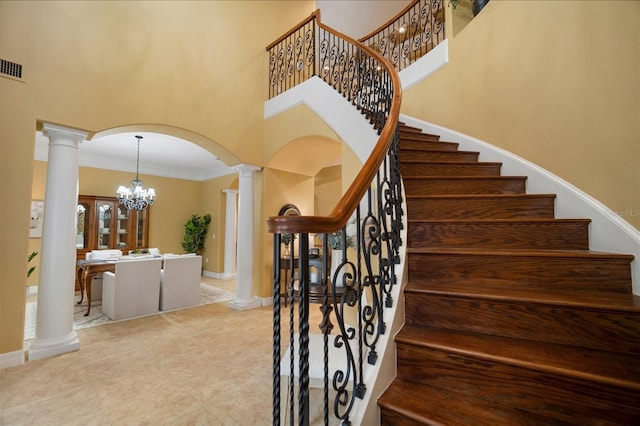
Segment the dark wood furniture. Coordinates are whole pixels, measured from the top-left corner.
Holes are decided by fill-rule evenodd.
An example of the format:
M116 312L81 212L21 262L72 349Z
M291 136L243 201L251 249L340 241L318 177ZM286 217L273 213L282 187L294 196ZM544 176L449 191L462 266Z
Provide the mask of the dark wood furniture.
M291 277L295 276L295 270L298 264L298 258L294 258L292 266L291 261L291 257L280 258L280 267L283 272L281 280L281 291L284 290L284 292L281 292L281 296L284 300L285 307L289 306L288 305L288 290L290 285Z
M118 249L124 252L132 249L149 247L149 220L150 212L149 208L143 211L127 210L124 206L120 205L115 197L104 197L85 195L80 195L78 199L77 212L77 225L76 238L77 260L82 260L86 258L86 253L93 250L110 249Z
M91 283L93 278L99 273L108 272L106 271L115 272L115 262L111 261L78 261L77 266L77 285L80 289L81 294L81 298L78 304L80 304L83 300L85 291L86 291L88 306L87 311L84 316L90 315L92 297L91 292Z

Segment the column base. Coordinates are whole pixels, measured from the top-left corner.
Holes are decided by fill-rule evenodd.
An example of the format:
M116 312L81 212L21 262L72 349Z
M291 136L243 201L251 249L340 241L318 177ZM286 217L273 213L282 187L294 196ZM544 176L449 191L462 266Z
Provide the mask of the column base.
M74 351L80 349L80 342L75 330L63 339L38 339L37 337L30 343L27 355L29 361L50 357L60 354Z
M260 308L262 305L259 299L255 297L247 300L243 300L235 299L233 301L229 302L228 306L233 309L242 311L251 309Z

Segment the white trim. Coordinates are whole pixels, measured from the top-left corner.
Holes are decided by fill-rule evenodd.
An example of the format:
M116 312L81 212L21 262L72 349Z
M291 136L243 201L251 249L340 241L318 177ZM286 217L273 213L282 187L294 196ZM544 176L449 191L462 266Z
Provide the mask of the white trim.
M66 336L62 338L38 339L37 334L35 339L30 342L27 356L29 361L45 358L69 352L75 351L80 349L80 341L75 331L73 331Z
M402 88L405 90L420 82L433 74L449 62L448 49L448 39L445 39L429 52L429 53L413 63L410 66L399 72Z
M354 152L363 163L367 160L370 153L378 139L377 133L367 119L343 96L318 77L315 76L264 103L264 118L268 119L300 104L305 104L334 130Z
M204 276L216 279L225 280L235 279L236 277L236 273L223 273L208 271L206 270L202 272Z
M260 300L261 304L261 306L268 306L273 305L273 296L268 297L258 298Z
M25 363L26 354L25 350L18 350L20 351L9 352L0 354L0 369L8 368L17 366L21 365Z
M408 125L421 128L424 132L441 135L441 140L459 142L462 150L479 151L481 161L493 161L502 163L502 175L527 175L527 193L556 193L555 208L556 218L587 218L591 219L589 242L591 250L633 254L635 258L631 265L632 271L633 293L640 296L640 232L609 208L563 179L540 167L514 154L485 142L464 134L430 123L413 118L402 114L400 119Z

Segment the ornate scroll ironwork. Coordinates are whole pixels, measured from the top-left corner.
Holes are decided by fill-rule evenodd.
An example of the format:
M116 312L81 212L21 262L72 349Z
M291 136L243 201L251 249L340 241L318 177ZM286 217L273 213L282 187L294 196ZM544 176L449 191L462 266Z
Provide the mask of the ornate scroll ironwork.
M388 24L371 34L359 40L363 43L371 47L392 63L396 69L400 71L425 55L445 38L444 12L445 0L416 0L409 5Z
M274 362L273 424L309 424L310 370L319 371L322 363L322 396L324 424L329 424L330 418L339 419L343 425L350 425L354 404L368 392L365 380L367 366L377 364L380 337L386 332L385 310L394 304L391 291L396 283L395 265L399 262L403 210L396 127L395 135L379 170L363 200L353 213L351 221L338 233L343 247L336 270L330 273L329 234L319 234L324 270L319 277L321 292L310 298L311 281L308 234L298 233L298 260L292 251L289 255L289 266L298 261L298 275L292 274L287 286L289 306L289 348L281 359L281 342L280 251L281 235L274 234ZM394 95L393 81L386 68L362 45L343 39L313 16L269 48L270 96L274 96L313 75L317 75L347 99L367 117L375 129L381 131L387 122ZM442 7L443 0L422 1L418 10L407 10L408 34L404 36L397 30L377 39L376 43L389 46L388 52L400 58L411 56L413 47L403 54L408 45L418 48L434 38L433 32L425 29L428 21L431 29L438 26L432 12ZM319 303L322 314L321 334L311 332L309 325L309 303ZM314 353L323 359L315 359L310 348L315 344L323 346ZM330 316L335 318L337 325L331 329ZM287 398L281 397L285 383ZM401 38L406 46L399 49ZM339 366L335 360L345 360ZM349 248L351 239L356 243Z

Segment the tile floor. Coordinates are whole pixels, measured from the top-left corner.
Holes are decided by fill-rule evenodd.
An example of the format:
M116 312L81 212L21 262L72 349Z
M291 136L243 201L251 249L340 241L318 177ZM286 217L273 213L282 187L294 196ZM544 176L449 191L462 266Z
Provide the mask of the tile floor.
M79 351L30 362L20 366L0 370L0 425L211 425L271 425L272 373L272 306L246 311L232 310L226 302L207 305L78 330L81 346ZM235 282L203 278L203 282L231 291L235 291ZM312 309L312 321L316 310Z

